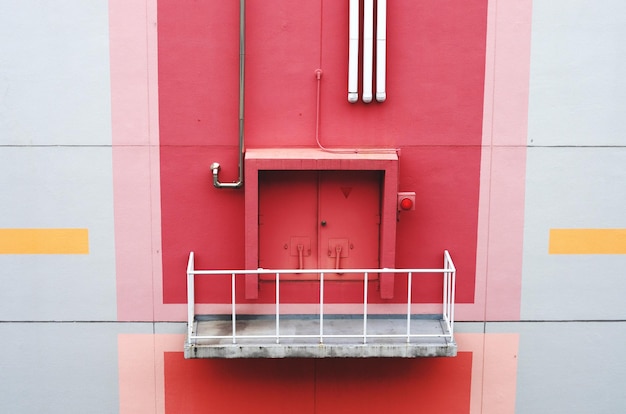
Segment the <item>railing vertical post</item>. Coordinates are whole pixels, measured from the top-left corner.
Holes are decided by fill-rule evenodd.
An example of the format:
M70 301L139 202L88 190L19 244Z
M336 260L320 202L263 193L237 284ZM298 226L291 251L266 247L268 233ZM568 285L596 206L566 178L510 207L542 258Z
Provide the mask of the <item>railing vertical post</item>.
M407 285L408 283L407 304L407 343L411 342L410 341L410 333L411 311L411 302L412 280L412 272L408 272L407 274L408 280Z
M276 276L276 341L277 345L280 341L279 324L280 304L279 306L280 300L280 290L279 286L280 282L280 275L277 271Z
M366 344L367 342L367 315L368 293L368 272L364 272L364 298L363 321L363 343Z
M188 341L191 341L191 337L193 336L193 329L195 317L195 291L194 256L194 252L190 252L187 269L187 290L188 312Z
M452 280L451 282L452 286L451 297L450 303L451 301L450 320L450 331L451 337L454 333L454 317L455 319L454 310L455 297L456 273L456 269L454 268L452 272Z
M446 313L444 316L447 320L450 331L450 336L452 337L454 333L454 311L455 299L456 277L456 269L449 253L446 249L444 253L445 285L444 298L444 310Z
M443 312L444 320L450 321L449 320L449 274L448 269L449 271L449 265L447 256L444 250L444 262L443 285Z
M320 323L320 343L323 343L323 316L324 310L323 312L324 296L324 272L321 272L320 275L320 311L319 309L320 315L320 319L319 317Z
M234 345L236 342L236 301L235 278L235 273L231 273L231 289L232 301L231 299L232 305L231 313L232 315L232 341Z

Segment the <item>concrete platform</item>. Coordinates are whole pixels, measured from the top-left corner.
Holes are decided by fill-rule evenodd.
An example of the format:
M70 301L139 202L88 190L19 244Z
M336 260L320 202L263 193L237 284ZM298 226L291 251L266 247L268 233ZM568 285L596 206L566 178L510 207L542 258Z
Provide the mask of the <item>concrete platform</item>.
M331 357L354 358L390 357L394 358L435 357L447 357L456 356L457 346L453 339L434 336L448 334L447 325L441 316L413 317L410 324L410 335L425 335L411 338L408 343L406 332L407 324L406 317L374 315L368 316L367 327L367 343L363 337L363 319L361 315L325 315L323 320L324 334L323 342L320 342L320 324L318 315L288 316L281 316L279 330L281 336L280 343L276 343L276 322L274 316L239 316L236 325L236 344L232 339L232 324L230 319L197 317L194 326L194 336L223 336L227 338L202 338L187 340L185 344L185 358L327 358Z

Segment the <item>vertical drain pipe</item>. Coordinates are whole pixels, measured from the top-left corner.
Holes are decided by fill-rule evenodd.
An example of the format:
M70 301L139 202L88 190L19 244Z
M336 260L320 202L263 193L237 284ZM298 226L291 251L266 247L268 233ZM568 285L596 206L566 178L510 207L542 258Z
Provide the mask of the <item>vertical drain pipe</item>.
M374 0L364 0L364 12L363 35L363 94L362 99L364 103L368 103L372 102L373 64L374 18Z
M358 100L358 72L359 50L359 33L360 29L359 20L359 0L350 0L349 7L349 52L348 75L348 101L355 104Z
M387 0L378 0L377 5L377 20L376 67L376 98L377 102L384 102L386 99L386 8Z
M226 183L220 182L218 176L220 168L220 164L216 162L212 163L210 167L212 171L213 181L213 185L217 188L242 188L244 181L244 105L245 51L245 0L240 0L239 35L239 128L239 177L236 182Z

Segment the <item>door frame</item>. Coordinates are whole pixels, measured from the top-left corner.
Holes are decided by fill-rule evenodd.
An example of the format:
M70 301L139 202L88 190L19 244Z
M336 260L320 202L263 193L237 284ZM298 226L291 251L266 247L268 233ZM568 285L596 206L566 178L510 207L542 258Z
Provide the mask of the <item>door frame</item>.
M379 260L381 268L395 268L395 254L398 180L398 155L393 151L354 153L344 153L330 152L314 148L267 148L265 149L248 149L245 155L245 182L244 186L245 196L245 269L254 269L258 268L259 236L258 220L259 204L259 171L268 170L314 170L318 171L337 170L373 170L382 172L380 237ZM393 275L384 275L379 279L381 299L392 299L394 290ZM257 275L247 275L245 285L245 299L258 299L259 280Z

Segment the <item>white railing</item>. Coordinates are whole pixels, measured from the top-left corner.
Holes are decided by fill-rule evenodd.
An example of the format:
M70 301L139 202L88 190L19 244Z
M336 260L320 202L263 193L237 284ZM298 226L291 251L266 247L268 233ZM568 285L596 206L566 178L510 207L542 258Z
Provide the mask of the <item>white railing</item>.
M440 269L341 269L342 274L363 274L363 302L362 306L363 330L361 334L324 334L324 295L325 273L336 273L335 269L303 269L271 270L267 269L247 270L196 270L194 266L194 253L190 252L187 269L188 324L187 341L191 344L194 340L211 339L230 339L234 345L240 339L275 339L276 343L280 343L281 338L319 338L319 343L323 343L326 338L361 338L364 344L371 338L405 338L408 344L412 338L424 338L433 337L446 338L451 342L453 341L455 288L456 270L449 252L445 250L444 255L444 266ZM236 329L236 287L235 280L237 276L246 275L263 275L275 275L276 294L275 307L275 333L268 335L238 335ZM295 274L319 274L319 334L311 335L297 334L280 334L280 296L281 274ZM402 334L371 334L367 332L368 306L368 280L370 274L407 274L407 286L406 316L406 332ZM194 331L195 313L195 276L224 276L231 275L231 309L232 335L195 335ZM412 289L413 279L416 274L442 274L443 284L441 316L445 326L442 334L428 334L411 332L412 306Z

